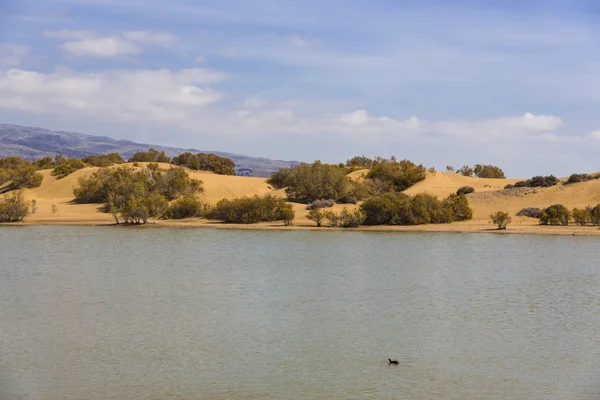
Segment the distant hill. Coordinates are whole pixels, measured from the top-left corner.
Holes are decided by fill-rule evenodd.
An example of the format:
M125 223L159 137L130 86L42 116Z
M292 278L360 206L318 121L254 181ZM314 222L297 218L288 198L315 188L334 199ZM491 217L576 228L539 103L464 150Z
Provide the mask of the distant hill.
M17 156L31 160L58 154L62 154L68 157L85 157L92 154L100 154L116 152L126 159L138 151L145 151L152 147L160 151L164 151L171 158L187 151L195 153L201 152L206 153L212 153L232 159L236 165L236 171L241 175L248 175L260 177L268 177L277 170L297 164L297 161L285 161L214 151L204 151L192 149L185 149L138 143L127 140L117 140L109 137L89 135L80 133L60 131L52 131L47 129L4 124L0 124L0 157Z

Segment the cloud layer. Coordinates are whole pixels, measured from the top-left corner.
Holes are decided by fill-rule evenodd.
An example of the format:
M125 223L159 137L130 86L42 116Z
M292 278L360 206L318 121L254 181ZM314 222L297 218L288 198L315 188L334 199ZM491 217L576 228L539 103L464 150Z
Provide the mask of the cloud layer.
M166 46L174 42L174 36L166 33L154 33L146 31L133 31L125 32L119 35L104 36L94 32L86 30L63 30L54 31L44 31L46 37L67 41L59 46L65 51L71 55L85 57L112 57L120 55L136 55L141 53L146 46Z

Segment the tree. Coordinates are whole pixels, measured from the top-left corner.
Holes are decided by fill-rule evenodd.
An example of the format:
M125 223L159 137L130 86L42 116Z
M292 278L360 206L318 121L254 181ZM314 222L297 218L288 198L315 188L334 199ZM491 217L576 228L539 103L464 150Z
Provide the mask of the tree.
M288 199L304 203L309 203L319 199L337 199L346 194L351 194L355 186L347 177L344 169L342 169L335 165L323 164L317 160L314 164L301 163L293 167L280 170L274 174L267 182L271 185L277 188L286 188L286 194Z
M27 164L15 168L10 174L10 177L12 181L10 185L10 190L17 190L25 188L32 188L39 187L43 180L43 175L35 171L35 168L31 164Z
M74 158L70 158L57 165L51 173L52 176L56 176L58 180L59 179L63 178L76 171L85 167L85 163L80 159Z
M52 168L55 166L53 158L48 156L34 161L33 164L35 168L39 170Z
M408 160L403 160L398 162L393 158L389 160L377 160L367 175L367 178L374 180L378 180L389 183L393 191L402 191L425 179L426 175L426 169L421 165L417 165Z
M206 209L198 199L195 195L186 195L178 199L169 206L165 213L165 219L179 219L199 217L203 216L206 210Z
M545 225L568 225L570 216L570 213L568 209L562 205L558 204L555 204L543 210L540 217L540 224Z
M136 162L149 162L166 163L170 163L171 160L166 156L164 151L159 152L155 148L150 148L147 152L139 151L134 154L128 161L129 163Z
M311 208L307 217L310 220L315 222L317 226L317 227L321 227L324 220L326 216L326 213L320 208Z
M0 197L0 222L20 222L28 215L31 204L30 202L26 201L22 189Z
M456 172L461 175L468 177L472 177L474 173L474 169L466 165L465 165L456 171Z
M447 172L451 173L455 171L454 167L450 165L447 165L446 168L446 172Z
M575 207L572 211L572 215L573 219L577 225L582 225L580 226L586 225L591 222L591 208L582 209L576 208Z
M365 168L369 168L373 166L375 162L374 160L363 155L361 156L356 156L346 161L346 166L349 167Z
M486 165L476 164L473 169L473 172L476 177L482 178L505 179L505 175L503 171L499 168L495 166L491 165Z
M173 158L172 162L173 164L183 166L193 170L197 170L210 171L222 175L236 175L234 161L228 158L219 156L215 154L211 154L199 153L195 155L189 152L185 152L176 157Z
M32 199L31 202L31 212L32 214L36 213L37 209L37 201L34 199Z
M511 222L511 218L509 214L506 212L501 211L497 211L497 212L490 215L490 220L491 218L492 223L496 224L498 228L498 230L502 230L506 229L508 224Z
M121 164L125 163L125 161L120 154L116 153L108 153L110 154L96 155L90 155L86 157L83 161L86 163L96 167L106 167L115 164Z

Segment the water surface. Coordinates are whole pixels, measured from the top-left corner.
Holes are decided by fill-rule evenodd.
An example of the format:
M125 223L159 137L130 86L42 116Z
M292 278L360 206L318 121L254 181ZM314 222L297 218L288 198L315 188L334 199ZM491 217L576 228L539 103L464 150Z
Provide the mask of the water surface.
M40 400L237 399L543 399L598 399L600 385L600 284L598 238L504 235L343 232L290 232L190 229L134 229L106 227L0 227L0 399ZM388 366L387 357L399 358L399 366Z

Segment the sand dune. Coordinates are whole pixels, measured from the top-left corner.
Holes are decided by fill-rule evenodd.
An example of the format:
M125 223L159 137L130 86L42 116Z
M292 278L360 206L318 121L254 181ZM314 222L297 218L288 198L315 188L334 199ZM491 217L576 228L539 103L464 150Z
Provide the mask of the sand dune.
M548 188L525 188L502 190L507 184L516 182L521 179L485 179L466 177L451 173L438 172L427 174L427 178L404 192L409 195L426 192L443 198L453 193L462 186L472 186L476 192L467 196L474 212L474 220L447 225L435 225L416 227L386 227L360 228L368 230L437 231L454 231L469 232L489 231L492 227L487 220L492 212L501 210L509 212L513 217L513 222L508 229L514 232L567 234L600 234L600 230L593 227L539 227L536 220L514 216L521 209L527 207L544 207L559 203L571 208L576 207L583 207L600 203L600 180L568 185L560 185ZM111 215L98 212L99 205L80 205L72 203L73 189L77 187L79 178L91 175L97 168L84 168L60 180L50 175L50 170L41 171L45 179L39 188L26 190L25 195L30 200L35 199L38 205L38 211L27 218L26 223L31 224L109 224L114 222ZM230 199L245 196L261 195L269 193L281 197L285 196L284 190L275 190L262 178L217 175L209 172L197 171L189 171L190 176L203 182L204 192L198 197L208 203L213 204L222 199ZM308 212L303 204L293 204L296 213L295 228L302 229L315 226L313 222L307 219ZM188 220L186 221L158 221L158 225L194 225L198 226L215 225L202 220ZM360 170L349 174L350 178L358 181L363 180L368 170ZM280 228L280 223L256 224L255 228ZM336 205L331 209L338 212L345 207L355 209L355 205ZM160 168L170 168L169 164L161 164ZM56 212L52 213L52 205L56 206Z

